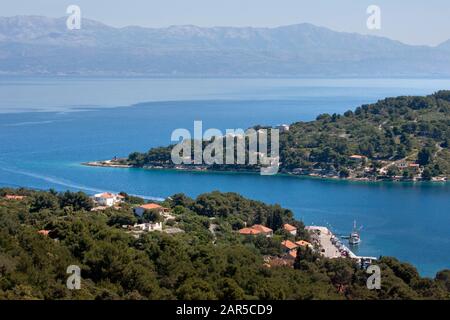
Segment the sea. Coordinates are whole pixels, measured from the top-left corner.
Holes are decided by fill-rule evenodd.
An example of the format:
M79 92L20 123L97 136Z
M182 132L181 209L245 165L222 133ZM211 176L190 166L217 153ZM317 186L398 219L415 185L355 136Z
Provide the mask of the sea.
M426 95L442 89L450 89L450 80L442 79L213 79L81 78L30 78L0 77L0 186L25 187L40 189L81 190L91 194L102 191L125 192L151 199L163 199L173 194L182 192L192 197L215 190L239 193L247 197L273 204L277 203L292 210L296 217L308 225L325 225L338 235L349 235L355 220L360 229L362 241L354 253L367 256L392 256L415 265L422 275L432 277L440 270L450 267L450 183L374 183L328 180L313 178L234 173L184 172L165 170L98 168L83 166L82 162L123 157L134 151L145 151L153 147L170 145L173 130L183 128L193 132L194 121L202 121L203 129L216 128L220 130L246 128L255 125L274 125L313 120L320 113L341 113L386 97L405 95Z

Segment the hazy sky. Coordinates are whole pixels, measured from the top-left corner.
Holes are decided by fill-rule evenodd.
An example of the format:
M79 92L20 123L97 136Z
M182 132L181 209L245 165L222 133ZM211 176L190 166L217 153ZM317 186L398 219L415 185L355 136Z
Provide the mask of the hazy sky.
M435 45L450 38L450 0L444 0L37 0L0 0L0 16L25 15L33 14L55 17L64 16L68 5L75 4L81 7L83 17L94 19L113 26L137 25L155 27L184 24L192 24L203 26L275 26L307 22L341 31L354 32L384 36L407 43ZM372 31L367 29L366 22L368 16L366 12L367 7L373 4L381 8L382 19L381 30Z

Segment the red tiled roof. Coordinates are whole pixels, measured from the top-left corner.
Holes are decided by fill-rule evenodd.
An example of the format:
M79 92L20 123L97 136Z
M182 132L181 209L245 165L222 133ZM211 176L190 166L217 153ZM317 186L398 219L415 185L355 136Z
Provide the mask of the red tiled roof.
M107 199L110 198L114 198L115 196L115 195L111 193L106 192L104 193L103 193L98 196L99 198L103 198Z
M45 236L48 236L50 232L50 230L39 230L38 233Z
M297 250L290 250L292 251L288 251L290 252L288 253L290 257L295 258L297 257Z
M295 243L299 246L305 247L307 246L311 246L311 244L309 242L302 240L298 241Z
M160 209L164 208L163 207L159 205L154 203L149 203L151 204L145 204L140 206L140 208L142 208L146 210Z
M297 229L297 228L289 224L284 224L283 228L285 228L283 229L289 232L298 230Z
M297 248L297 244L296 244L293 242L289 240L286 240L282 242L281 245L290 250Z
M244 229L240 229L238 232L243 235L256 235L261 233L261 231L253 228L242 228Z
M25 196L13 195L5 195L5 197L3 198L10 200L22 200L26 197Z
M263 233L268 233L273 232L273 230L269 228L262 225L254 225L250 228L257 230L258 230Z

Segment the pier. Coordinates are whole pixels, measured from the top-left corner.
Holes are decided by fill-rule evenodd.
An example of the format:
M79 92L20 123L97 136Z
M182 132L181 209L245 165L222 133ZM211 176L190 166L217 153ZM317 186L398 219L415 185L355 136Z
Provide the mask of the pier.
M352 252L349 248L340 242L339 238L334 235L327 227L321 226L308 226L304 228L311 233L311 237L314 243L315 243L321 248L320 252L324 257L332 259L337 258L349 258L354 260L358 263L365 262L369 264L378 259L374 257L370 257L358 256Z

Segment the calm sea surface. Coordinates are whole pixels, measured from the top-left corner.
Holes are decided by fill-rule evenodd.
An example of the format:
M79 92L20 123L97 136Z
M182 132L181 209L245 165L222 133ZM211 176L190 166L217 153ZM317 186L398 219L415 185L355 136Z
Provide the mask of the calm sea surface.
M377 183L373 184L277 176L267 177L252 174L196 173L83 167L80 162L128 155L131 151L142 151L153 147L170 143L170 133L176 128L186 128L193 131L193 120L203 120L203 128L246 128L255 124L273 125L314 119L317 114L325 112L342 112L387 96L428 94L440 89L450 89L450 80L318 79L45 79L2 79L0 81L0 186L23 186L46 189L97 191L123 191L152 198L163 198L178 192L184 192L191 196L214 190L239 192L248 197L288 207L307 224L329 225L336 233L345 234L351 231L353 219L363 226L359 254L375 256L392 255L416 265L422 274L432 276L440 269L450 268L450 184Z

